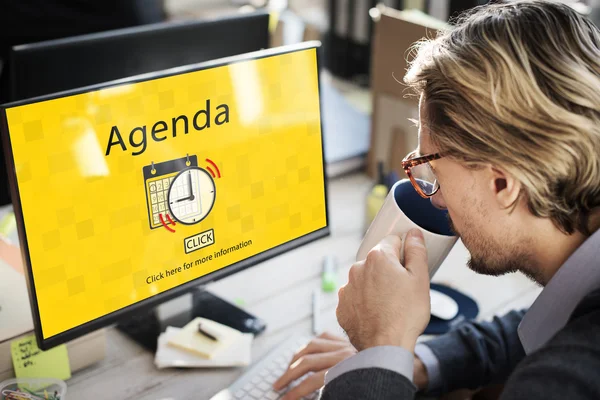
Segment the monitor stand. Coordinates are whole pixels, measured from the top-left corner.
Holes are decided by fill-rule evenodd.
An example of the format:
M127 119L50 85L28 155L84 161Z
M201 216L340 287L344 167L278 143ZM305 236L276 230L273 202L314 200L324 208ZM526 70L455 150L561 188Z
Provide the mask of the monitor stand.
M117 329L124 333L149 351L156 352L158 336L169 326L176 327L182 327L197 317L203 317L223 324L244 332L259 334L265 330L266 326L265 322L234 305L205 290L200 286L190 293L146 311L142 311L121 321L117 325Z

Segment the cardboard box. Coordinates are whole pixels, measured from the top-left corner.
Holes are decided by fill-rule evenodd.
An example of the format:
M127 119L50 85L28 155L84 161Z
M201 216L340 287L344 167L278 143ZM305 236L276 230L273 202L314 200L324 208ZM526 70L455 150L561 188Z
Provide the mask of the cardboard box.
M386 171L393 169L401 176L405 175L400 167L402 158L417 146L417 130L409 118L418 119L418 100L402 82L408 67L408 61L412 55L408 51L415 42L425 37L434 38L440 28L447 27L446 23L435 19L416 10L400 11L383 6L378 6L378 12L373 13L375 22L373 41L371 87L373 98L373 111L371 125L371 143L367 161L367 173L376 180L378 162L383 162Z

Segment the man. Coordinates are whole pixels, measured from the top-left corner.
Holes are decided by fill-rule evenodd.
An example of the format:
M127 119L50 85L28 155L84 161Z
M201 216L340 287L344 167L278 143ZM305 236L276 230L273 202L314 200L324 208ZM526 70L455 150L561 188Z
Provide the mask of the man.
M417 46L418 53L404 80L420 95L419 149L415 158L405 164L415 176L418 163L423 179L433 175L437 190L424 193L436 206L447 209L454 228L471 254L469 268L493 276L521 270L545 288L526 314L515 312L487 323L469 323L432 341L416 346L416 340L429 322L429 287L425 246L418 231L411 232L404 243L390 235L350 269L348 284L339 290L338 320L351 342L329 336L318 338L296 355L287 373L274 385L278 389L310 371L317 372L289 392L285 400L297 398L324 384L322 399L412 399L419 388L437 395L461 388L475 389L494 383L505 383L502 399L600 399L600 125L600 30L563 3L543 1L521 1L480 7L461 19L454 29ZM401 245L405 255L404 266L398 261Z

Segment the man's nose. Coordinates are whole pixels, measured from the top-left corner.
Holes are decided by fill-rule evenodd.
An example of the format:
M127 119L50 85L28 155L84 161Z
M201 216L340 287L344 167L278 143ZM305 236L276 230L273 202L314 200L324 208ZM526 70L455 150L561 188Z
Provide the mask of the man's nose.
M445 201L441 192L441 190L438 190L438 192L430 198L431 203L437 208L440 209L445 210L447 207Z

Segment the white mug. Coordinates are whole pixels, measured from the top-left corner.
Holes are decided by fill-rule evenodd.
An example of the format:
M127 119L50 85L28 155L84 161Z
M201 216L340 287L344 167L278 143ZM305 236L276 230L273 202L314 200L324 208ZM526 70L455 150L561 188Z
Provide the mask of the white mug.
M408 232L414 228L420 229L423 233L428 259L428 266L430 278L434 275L458 239L451 231L447 217L447 211L436 208L429 199L422 198L416 191L408 179L404 179L395 183L388 194L384 203L371 224L364 237L357 253L357 261L364 260L368 252L386 236L392 234L400 236L403 242ZM404 246L401 247L400 262L403 263L403 254Z

